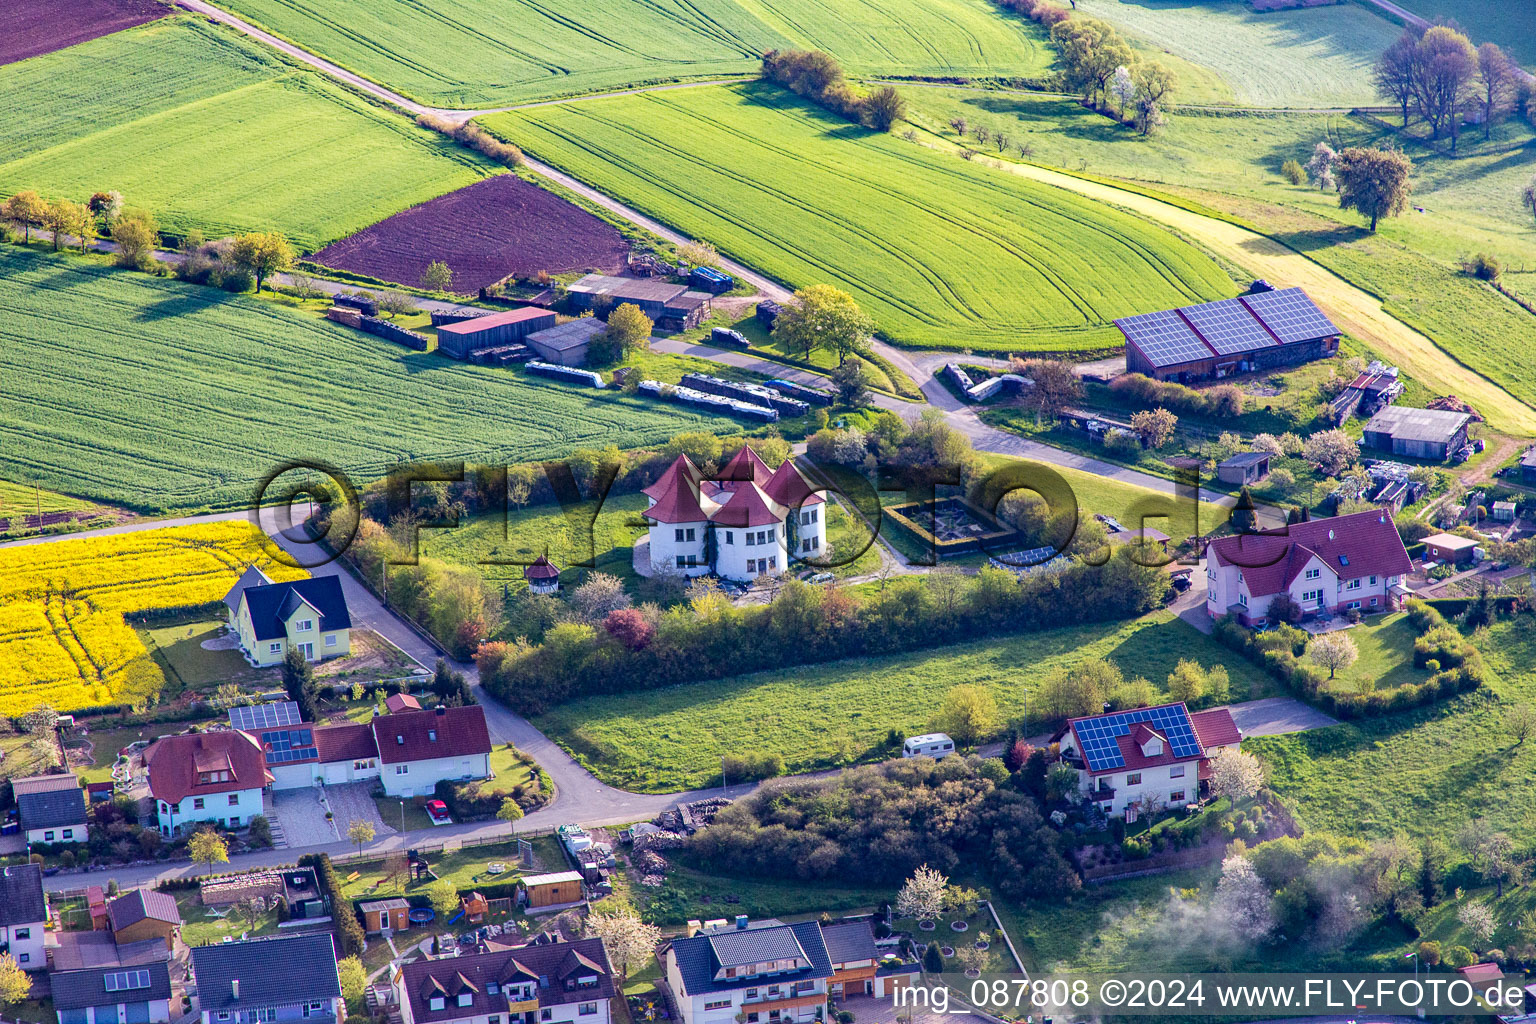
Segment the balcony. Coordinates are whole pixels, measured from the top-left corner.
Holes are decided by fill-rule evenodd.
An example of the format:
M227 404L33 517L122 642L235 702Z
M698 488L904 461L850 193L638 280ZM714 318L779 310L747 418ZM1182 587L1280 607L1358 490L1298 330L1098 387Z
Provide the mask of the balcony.
M817 991L813 985L808 984L803 987L797 986L793 989L782 989L774 994L767 994L766 989L756 998L743 998L743 1007L754 1007L764 1005L781 1005L797 1000L811 999L820 1000L825 999L825 993Z
M1112 801L1116 790L1110 787L1091 789L1088 795L1090 799L1097 801Z

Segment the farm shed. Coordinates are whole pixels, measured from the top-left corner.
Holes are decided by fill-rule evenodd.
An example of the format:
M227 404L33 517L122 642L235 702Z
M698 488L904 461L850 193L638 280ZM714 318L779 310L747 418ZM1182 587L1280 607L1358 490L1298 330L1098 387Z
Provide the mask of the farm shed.
M1259 482L1268 477L1270 472L1270 454L1263 452L1242 452L1223 461L1217 466L1216 475L1220 481L1231 484L1244 485Z
M556 326L556 317L553 312L533 307L523 307L518 309L444 325L438 328L438 349L441 354L457 359L465 360L479 350L522 342L529 334Z
M1467 430L1472 417L1468 413L1389 406L1377 412L1365 426L1362 440L1364 445L1401 456L1444 461L1466 444Z
M583 897L581 872L566 871L528 876L521 880L523 897L527 906L536 908L580 902Z
M1516 519L1517 504L1512 501L1495 501L1492 507L1492 519L1497 522L1512 522Z
M1451 564L1468 564L1472 562L1478 542L1474 539L1443 533L1439 533L1424 537L1424 559Z
M606 330L606 325L595 317L582 317L563 324L534 332L528 335L524 341L537 352L539 358L547 362L570 366L581 366L585 362L589 343Z
M691 291L685 286L658 280L616 277L599 274L590 274L569 285L568 294L572 305L579 310L591 310L605 317L610 310L624 303L634 304L662 330L682 330L698 325L709 308L710 294L700 291Z
M1114 321L1126 339L1126 370L1163 380L1186 382L1226 377L1235 374L1297 365L1336 354L1341 332L1299 287L1255 292L1231 299L1134 316Z
M409 902L403 898L388 899L361 903L358 908L362 915L365 932L369 934L378 934L386 931L405 931L409 926Z

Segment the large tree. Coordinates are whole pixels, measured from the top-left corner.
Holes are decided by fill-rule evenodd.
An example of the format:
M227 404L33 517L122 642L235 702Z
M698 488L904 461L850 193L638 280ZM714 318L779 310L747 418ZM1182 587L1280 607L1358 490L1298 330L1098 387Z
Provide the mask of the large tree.
M906 106L904 99L896 89L888 84L872 90L864 99L863 108L868 125L878 131L887 132L894 124L905 116Z
M20 223L24 229L24 242L30 242L30 227L42 225L47 209L47 203L34 190L22 190L3 203L3 211L5 216Z
M1339 186L1339 206L1344 209L1354 209L1369 218L1371 231L1376 232L1380 218L1400 215L1407 206L1412 189L1411 176L1413 168L1410 158L1400 151L1350 146L1341 152L1334 167Z
M1450 132L1454 152L1465 108L1472 95L1470 87L1477 70L1477 53L1465 34L1447 26L1439 25L1427 30L1416 44L1414 66L1415 99L1418 112L1431 126L1435 139Z
M626 980L631 970L645 964L654 954L661 937L660 928L646 923L631 909L625 908L614 912L591 914L588 919L588 929L591 935L602 939L609 961L620 970L621 978Z
M900 917L911 917L921 922L934 921L942 913L948 888L948 878L941 872L924 864L917 868L899 891L894 905L895 913Z
M1350 636L1345 632L1333 632L1322 634L1314 638L1307 647L1307 654L1314 663L1329 670L1330 679L1335 677L1338 670L1353 664L1359 658L1358 649Z
M849 356L865 351L875 325L850 294L830 285L818 284L797 290L791 300L783 306L775 323L772 333L790 352L802 352L807 359L818 347L836 352L840 366Z
M256 291L260 291L267 277L288 268L293 261L294 253L285 235L275 231L271 232L252 232L237 237L231 250L231 258L234 264L250 272L256 280Z
M19 1004L28 998L31 986L31 979L27 972L19 966L10 952L0 953L0 1007L11 1007Z
M137 267L144 266L159 243L158 224L150 212L139 209L130 209L119 216L112 226L112 238L118 249L117 261L122 267Z
M953 687L944 697L936 722L940 730L948 734L961 748L968 748L998 729L1001 721L996 702L988 689L980 684L968 683Z
M1406 32L1384 51L1373 68L1373 80L1379 95L1390 100L1399 107L1404 129L1408 124L1410 111L1416 96L1415 83L1418 36L1411 30Z
M1026 360L1013 360L1010 370L1028 378L1033 384L1022 393L1021 403L1035 412L1036 425L1040 426L1044 417L1053 419L1082 397L1082 385L1072 362L1063 359L1038 358Z
M1494 119L1505 110L1514 95L1516 84L1516 68L1499 46L1488 41L1477 48L1478 85L1478 102L1481 108L1485 142L1491 137L1491 129Z
M188 853L193 861L207 864L210 874L215 863L228 864L228 847L226 841L210 827L204 827L195 832L190 838Z
M626 357L633 352L647 348L654 324L637 305L630 303L622 303L610 313L607 322L606 334L613 342L621 354Z

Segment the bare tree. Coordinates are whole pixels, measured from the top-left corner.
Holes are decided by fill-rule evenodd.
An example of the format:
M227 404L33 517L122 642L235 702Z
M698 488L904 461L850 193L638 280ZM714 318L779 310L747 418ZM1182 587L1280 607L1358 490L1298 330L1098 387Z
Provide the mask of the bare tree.
M1406 32L1383 53L1373 68L1373 80L1379 95L1390 100L1400 108L1403 128L1408 126L1410 110L1415 98L1415 76L1417 37L1411 30Z
M1515 72L1512 63L1497 44L1488 41L1477 48L1477 57L1479 88L1479 101L1482 111L1484 138L1486 142L1491 136L1491 127L1495 116L1503 111L1513 96L1515 85Z

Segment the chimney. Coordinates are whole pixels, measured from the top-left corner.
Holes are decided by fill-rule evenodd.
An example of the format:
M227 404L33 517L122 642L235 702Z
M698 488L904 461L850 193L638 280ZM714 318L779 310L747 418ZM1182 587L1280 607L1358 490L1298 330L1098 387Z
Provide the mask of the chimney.
M240 984L239 979L231 979L231 986L232 998L238 1000L240 995Z
M435 713L439 716L446 716L446 707L440 704L435 707Z
M740 914L736 916L736 930L746 930L748 926L748 916L744 914Z

